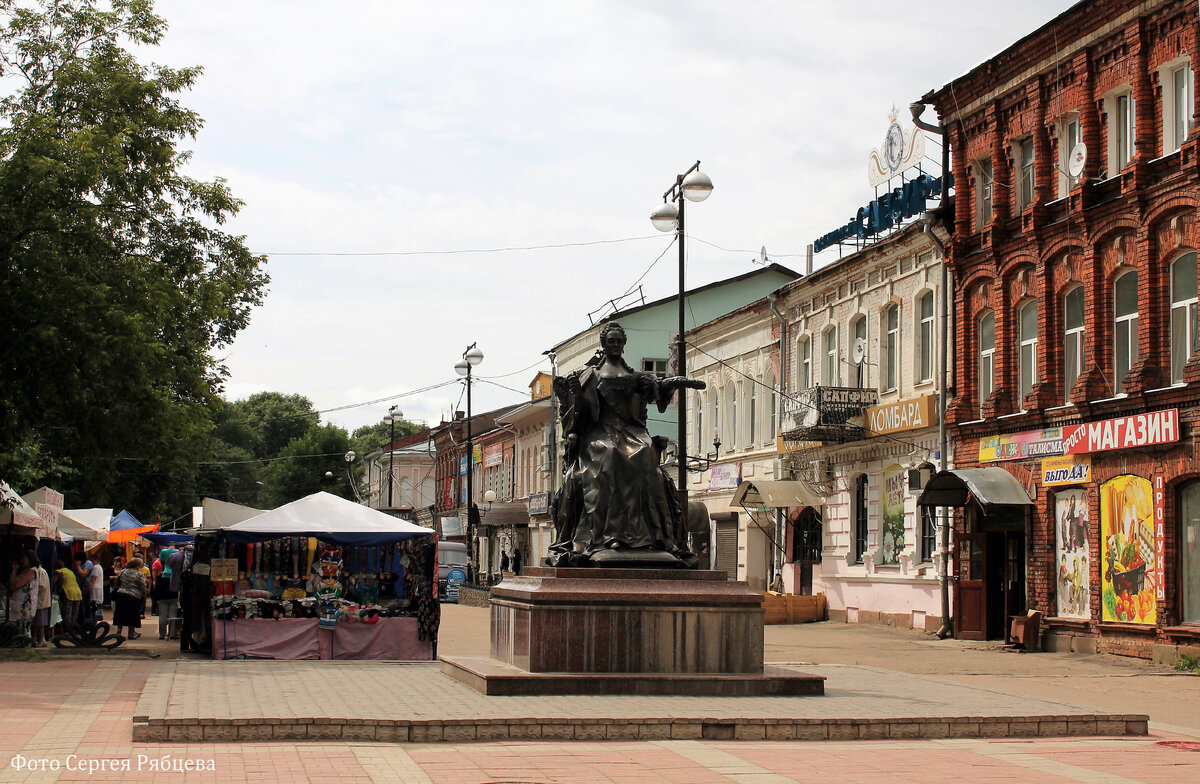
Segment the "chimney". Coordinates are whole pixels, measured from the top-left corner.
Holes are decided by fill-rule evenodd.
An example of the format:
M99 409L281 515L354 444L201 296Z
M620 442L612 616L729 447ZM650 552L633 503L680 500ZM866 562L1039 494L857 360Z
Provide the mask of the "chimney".
M455 420L461 420L465 419L465 411L461 410L455 410Z

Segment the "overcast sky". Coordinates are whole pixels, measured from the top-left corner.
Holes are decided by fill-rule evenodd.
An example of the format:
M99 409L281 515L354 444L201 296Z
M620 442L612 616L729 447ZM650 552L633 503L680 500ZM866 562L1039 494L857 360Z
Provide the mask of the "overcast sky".
M893 105L906 120L907 104L993 55L1072 5L1066 0L1009 0L1003 4L950 0L926 2L562 2L358 2L159 0L157 10L171 25L163 45L146 56L164 65L203 65L204 74L184 102L205 118L190 171L199 177L224 177L247 206L231 225L255 251L270 254L270 293L238 340L220 355L231 373L225 395L231 400L264 390L307 395L328 420L351 429L377 420L395 403L413 420L435 424L460 400L461 383L412 394L457 379L452 367L472 341L485 353L472 406L477 412L520 401L536 369L550 369L541 352L588 326L587 313L627 291L667 248L672 235L656 232L647 217L676 176L698 159L715 184L711 199L688 210L688 286L749 272L764 245L770 259L803 272L805 245L844 222L875 193L866 180L867 154L881 143ZM640 281L648 300L671 296L677 289L677 255L673 248ZM502 252L446 253L461 250L576 245ZM817 256L817 266L836 258L836 250Z

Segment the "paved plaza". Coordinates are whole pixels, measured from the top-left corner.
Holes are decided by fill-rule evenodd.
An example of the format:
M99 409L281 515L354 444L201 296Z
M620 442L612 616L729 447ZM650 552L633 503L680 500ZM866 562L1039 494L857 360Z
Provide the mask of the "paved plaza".
M179 657L176 650L155 640L113 656L47 656L44 661L0 661L6 699L0 710L0 782L133 781L174 782L444 782L454 784L497 782L689 782L863 782L1098 782L1102 784L1200 782L1200 680L1121 658L1009 653L994 646L945 641L895 631L816 623L805 627L768 627L766 658L828 675L828 697L752 698L484 697L442 678L433 664L220 662ZM961 718L988 712L1130 712L1140 704L1151 719L1148 737L814 741L728 740L705 737L593 741L557 739L388 743L342 738L300 742L133 741L133 717L148 712L154 701L182 727L202 727L201 718L254 722L248 716L283 720L289 713L340 718L373 715L407 720L442 717L504 721L523 718L644 718L647 712L717 721L751 713L783 719L832 714L851 708L864 715L938 713L956 705ZM442 636L443 652L480 655L482 610L447 607Z

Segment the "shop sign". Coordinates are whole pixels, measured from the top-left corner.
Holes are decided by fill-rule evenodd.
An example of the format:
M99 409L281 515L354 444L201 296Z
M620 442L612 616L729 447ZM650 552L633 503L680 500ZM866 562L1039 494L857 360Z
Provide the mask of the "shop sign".
M446 587L446 600L458 601L460 587L466 580L466 573L460 568L456 567L449 570L447 574Z
M482 446L476 443L473 447L473 462L477 464L482 462Z
M1173 443L1179 440L1178 409L1167 409L1158 411L1063 427L1063 454L1080 454Z
M212 559L210 566L210 580L214 582L232 582L236 581L238 572L238 560L235 558L228 558L224 559Z
M1041 465L1042 471L1042 485L1048 487L1089 483L1092 479L1092 466L1090 456L1069 455L1044 458Z
M500 465L503 461L503 454L504 452L502 444L490 445L483 449L483 466L486 468Z
M1091 615L1090 592L1089 545L1089 510L1086 490L1081 489L1070 489L1055 493L1055 530L1057 581L1057 613L1059 617L1087 619Z
M742 466L741 462L713 465L710 471L709 490L735 489L741 482Z
M1153 625L1157 622L1156 597L1161 589L1161 579L1155 565L1156 547L1154 495L1150 480L1132 475L1120 475L1101 485L1101 526L1100 567L1102 594L1101 621Z
M1156 473L1154 477L1154 503L1155 547L1155 570L1156 574L1155 589L1156 601L1165 601L1165 477L1160 473Z
M1059 455L1063 453L1063 428L1055 427L1042 430L1024 431L981 438L979 442L979 461L983 463Z
M459 474L464 476L467 472L468 468L467 456L463 455L465 456L460 457Z
M549 502L550 494L547 492L530 495L528 503L528 512L532 515L544 515L549 513Z
M869 424L868 434L880 435L917 429L932 425L936 422L936 395L927 395L921 397L898 401L894 403L868 408L865 413Z

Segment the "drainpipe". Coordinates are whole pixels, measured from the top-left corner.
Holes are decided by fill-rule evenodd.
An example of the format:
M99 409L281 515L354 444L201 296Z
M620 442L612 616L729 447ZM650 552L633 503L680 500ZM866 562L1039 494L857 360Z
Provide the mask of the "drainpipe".
M775 421L777 429L775 434L778 439L778 428L782 421L783 392L786 388L785 378L787 378L785 370L787 323L778 306L779 293L778 290L769 294L767 298L770 310L780 324L779 349L779 371L777 381L777 387L779 391L775 393ZM771 577L773 581L776 576L781 574L785 556L782 547L774 547L772 560L773 568ZM775 509L775 543L786 542L784 527L784 513L779 509Z
M946 470L948 463L948 448L945 418L946 414L948 390L949 273L945 247L933 230L932 221L927 217L922 230L938 250L942 265L940 301L942 309L941 332L941 343L939 355L940 388L939 393L939 432L940 470ZM939 576L942 624L935 634L940 640L952 635L949 594L950 553L949 530L950 526L948 510L943 506L939 542L939 546L942 556L942 572ZM910 114L915 125L922 130L940 135L942 143L941 167L942 171L939 211L947 209L949 198L950 160L948 130L945 125L935 125L919 119L926 105L922 102L910 103Z

